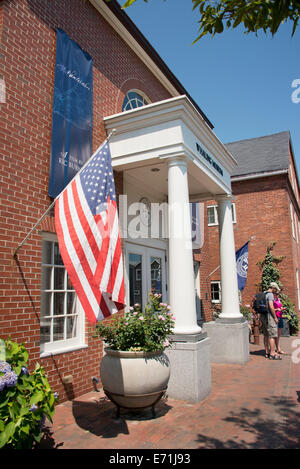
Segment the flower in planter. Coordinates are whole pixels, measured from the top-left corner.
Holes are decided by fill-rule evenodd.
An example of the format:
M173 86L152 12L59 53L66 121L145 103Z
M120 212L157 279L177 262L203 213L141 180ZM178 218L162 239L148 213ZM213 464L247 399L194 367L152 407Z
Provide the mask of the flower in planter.
M95 330L95 336L102 338L111 349L125 351L162 351L171 345L171 337L174 326L174 316L170 312L167 304L160 301L162 294L154 293L150 293L149 301L142 312L141 306L137 303L132 307L123 316L119 316L108 324L101 322L96 325Z

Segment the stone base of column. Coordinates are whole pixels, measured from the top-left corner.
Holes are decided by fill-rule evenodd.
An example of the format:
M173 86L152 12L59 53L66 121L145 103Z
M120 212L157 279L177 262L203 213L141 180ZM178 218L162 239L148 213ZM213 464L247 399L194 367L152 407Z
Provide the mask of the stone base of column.
M211 341L211 363L229 363L244 364L249 361L249 329L248 324L244 318L219 318L218 320L209 322L203 323L202 328L203 332L206 332Z
M211 391L211 375L210 352L210 339L202 332L198 334L186 335L176 334L173 338L173 346L165 351L169 358L171 365L171 374L169 383L167 393L170 398L181 400L186 400L192 402L199 402L209 395Z

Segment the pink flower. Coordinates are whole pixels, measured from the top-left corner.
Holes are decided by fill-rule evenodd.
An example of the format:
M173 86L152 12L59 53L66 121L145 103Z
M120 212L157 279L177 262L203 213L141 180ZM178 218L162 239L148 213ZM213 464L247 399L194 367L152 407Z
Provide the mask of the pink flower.
M172 316L171 319L174 320L177 318L174 316Z
M168 312L167 315L168 316L172 316L174 314L172 312Z
M167 309L170 310L171 308L170 304L169 306L168 304Z
M128 322L125 322L126 327L128 324Z
M143 318L145 317L141 316L139 318L141 321L145 319Z
M137 303L133 306L138 307L141 305L138 303Z
M163 341L163 346L166 347L170 345L169 341L166 339L164 343Z
M132 314L136 316L136 315L139 313L135 312Z
M129 308L130 311L133 311L134 309L131 305Z
M165 317L161 315L160 315L157 317L163 321L165 321Z

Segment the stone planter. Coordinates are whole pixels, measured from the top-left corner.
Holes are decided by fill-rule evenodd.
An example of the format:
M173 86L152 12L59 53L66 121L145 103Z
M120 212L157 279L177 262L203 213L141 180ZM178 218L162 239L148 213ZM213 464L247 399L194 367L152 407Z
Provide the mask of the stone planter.
M162 351L150 352L140 352L118 351L107 348L104 349L106 353L102 360L100 368L100 375L104 391L109 398L118 408L118 415L120 407L130 409L141 409L151 406L154 414L154 406L164 394L166 390L170 376L170 363L166 354Z

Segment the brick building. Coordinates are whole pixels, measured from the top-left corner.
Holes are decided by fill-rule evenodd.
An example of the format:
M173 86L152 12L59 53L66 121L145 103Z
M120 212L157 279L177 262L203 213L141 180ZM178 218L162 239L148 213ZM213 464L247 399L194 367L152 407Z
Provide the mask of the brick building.
M247 282L244 290L241 295L241 303L249 304L261 278L261 271L257 263L265 257L267 246L276 241L274 254L286 258L278 265L283 286L283 292L291 298L299 315L300 305L299 277L300 251L299 184L291 140L289 132L282 132L271 135L229 143L226 146L238 162L238 169L231 175L232 191L234 196L233 209L235 244L237 250L249 240L249 258ZM206 203L209 218L207 224L209 244L210 272L214 271L219 265L219 257L216 248L218 241L217 218L216 206L213 200ZM215 306L221 300L219 269L209 277L213 289L212 297Z
M144 37L115 1L91 0L3 0L0 5L1 79L5 86L5 101L1 105L1 188L0 228L1 232L1 304L0 335L26 344L30 357L30 368L38 361L44 366L53 390L59 392L61 400L70 399L93 389L92 376L99 377L99 366L102 355L102 343L95 338L70 285L59 253L53 213L46 216L14 258L15 250L52 201L48 194L57 29L61 29L93 58L93 151L100 145L113 128L117 132L110 141L117 195L125 194L128 205L135 202L164 204L171 201L180 204L218 199L222 221L221 235L222 243L218 247L217 228L210 226L204 230L204 236L194 254L194 279L192 249L176 238L173 231L186 225L185 212L170 213L172 235L138 239L129 231L123 242L127 304L133 301L145 303L148 291L153 288L162 293L163 299L170 302L176 313L176 334L187 343L200 333L196 313L206 321L212 320L211 280L220 280L219 274L209 275L220 262L215 254L221 252L222 288L224 316L228 320L240 321L236 280L232 221L229 216L231 196L231 175L236 202L236 220L241 220L252 187L252 173L239 173L236 169L240 152L229 145L229 151L214 134L210 121ZM292 201L293 217L299 216L298 186L292 151L289 158L291 168L289 178L282 173L255 179L256 188L263 187L272 205L274 196L288 224L282 223L282 232L291 224L283 204ZM285 260L283 278L287 293L295 300L296 273L299 264L288 264L299 255L297 238L284 245L284 234L278 242L278 252L291 256ZM253 235L253 228L238 221L235 225L236 247ZM210 340L201 336L199 350L189 349L191 367L197 362L195 354L206 353ZM250 248L259 246L256 252L263 257L265 245L261 242L257 231ZM250 293L255 273L250 267L244 302ZM149 226L147 213L140 225L148 235ZM201 209L202 225L208 224L208 212ZM207 390L210 385L209 362L207 358ZM251 193L259 207L259 192ZM190 373L197 382L197 371L191 368ZM288 285L288 270L295 272ZM120 218L124 221L124 212L120 206ZM246 174L250 179L239 180ZM267 192L267 181L272 181ZM129 215L126 226L132 221Z

